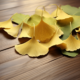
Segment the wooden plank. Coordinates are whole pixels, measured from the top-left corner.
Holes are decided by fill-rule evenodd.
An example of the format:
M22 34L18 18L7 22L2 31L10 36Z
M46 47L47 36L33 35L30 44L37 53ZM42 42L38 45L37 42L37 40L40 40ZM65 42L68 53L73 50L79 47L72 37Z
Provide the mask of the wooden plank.
M7 62L12 60L17 59L21 57L22 57L22 56L16 53L14 48L11 48L0 52L0 64Z
M36 4L41 2L45 2L45 0L40 0L42 1L37 0L33 0L35 1L31 0L26 0L28 1L24 0L23 1L19 0L21 1L12 1L14 2L10 1L9 2L5 4L1 4L0 7L0 11L3 10L7 9L12 8L18 7L26 5L28 6L30 5L28 4L33 5L35 2L36 1L36 3Z
M75 6L79 6L79 0L75 0L71 1L69 0L65 1L61 0L51 1L53 0L46 0L48 1L44 0L46 1L39 0L42 2L38 2L34 1L34 3L31 3L32 1L30 3L29 2L27 6L27 4L22 6L18 6L16 7L17 4L15 3L14 2L15 6L13 4L14 7L13 8L1 11L0 12L0 17L11 15L15 13L16 12L20 13L25 12L26 12L26 13L31 11L35 11L36 7L40 5L48 5L53 3L61 5L67 4ZM53 10L54 6L53 6L48 10L52 9L53 12L54 8ZM23 4L22 2L21 4ZM8 6L10 6L9 4ZM5 7L4 9L6 9ZM25 3L25 2L24 1L24 3ZM78 3L77 4L77 2L78 2ZM36 5L36 3L37 3L37 4ZM12 5L11 4L11 6L12 6Z
M52 3L52 1L46 1L41 3L40 2L36 4L34 3L35 4L30 4L26 5L13 8L0 11L0 17L11 15L14 15L12 14L19 12L17 13L21 13L25 12L23 13L27 12L25 13L35 11L36 7L38 7L40 5L47 5Z
M14 39L8 35L3 31L0 31L0 52L1 50L0 55L0 80L42 80L40 79L45 80L77 80L75 79L79 80L80 79L79 74L80 76L80 54L78 57L74 58L63 57L58 50L55 49L57 48L52 48L47 56L39 58L31 58L26 55L27 56L22 56L16 53L14 49L15 48L12 48L15 44L19 44L18 39ZM22 13L32 15L34 12L37 6L42 5L46 5L54 3L61 4L69 4L75 6L79 6L79 2L80 2L79 0L71 0L73 1L67 0L68 1L62 0L32 0L34 1L30 0L0 0L0 21L3 21L9 19L12 14L17 13L15 12ZM49 13L50 11L50 13L56 8L53 6L48 8L47 9ZM9 49L6 48L9 48L11 49ZM8 50L4 50L6 49L7 49Z
M31 58L26 55L27 56L22 56L15 53L14 49L4 50L6 51L0 52L0 57L1 55L3 59L0 61L1 65L0 63L0 80L5 80L13 77L24 73L31 70L35 68L43 65L51 61L59 58L62 57L59 50L57 48L53 47L52 49L51 47L49 54L44 57L35 58Z
M54 61L52 61L48 63L38 67L29 71L26 71L26 72L22 74L17 76L10 79L8 80L78 80L76 79L80 78L80 60L79 62L80 58L80 54L78 57L74 58L63 57L58 59Z
M26 4L26 3L30 3L28 2L33 3L33 2L36 3L34 2L39 2L39 0L33 0L35 1L31 0L10 0L4 1L6 0L0 0L0 5L8 4L13 3L22 3L22 2ZM46 0L41 0L44 1ZM40 0L40 2L41 2L41 1Z
M13 6L13 8L10 9L6 9L6 7L4 9L6 9L6 10L2 10L2 11L0 11L0 21L3 21L9 19L14 13L18 12L18 13L25 13L25 14L29 14L30 15L34 14L34 12L37 6L39 6L39 5L48 5L49 4L55 3L56 4L57 3L57 4L68 4L69 1L69 4L75 5L75 6L79 6L79 2L78 3L76 3L77 2L77 0L70 1L69 0L67 2L62 0L60 1L60 0L52 1L52 0L47 0L47 1L46 0L40 0L40 1L37 1L36 0L31 2L27 3L26 4L28 4L28 5L24 5L19 7L19 6L14 8L14 6ZM0 45L0 50L2 50L9 47L14 46L14 45L19 43L17 39L10 39L10 37L5 33L3 31L0 31L0 42L2 42L0 43L1 45ZM54 8L55 9L55 7L54 6L50 7L47 9L48 10L48 12L52 12ZM25 0L23 1L23 3L20 3L20 4L25 4ZM11 7L12 5L9 3L9 5L7 5ZM17 6L17 4L15 3L16 5L15 6ZM9 37L6 37L6 35ZM13 0L11 0L12 2ZM18 3L19 1L17 1ZM14 3L12 3L14 5ZM40 1L42 1L40 2ZM32 4L32 3L34 3ZM8 3L7 3L8 4ZM11 5L11 6L10 6Z
M5 32L3 30L1 31L0 32L0 51L3 49L11 47L15 45L15 44L19 44L19 42L17 38L15 39L14 39Z
M14 46L14 45L19 43L17 39L9 39L11 38L7 35L9 34L4 33L4 31L0 31L0 39L1 41L0 50L13 46ZM11 17L9 16L6 15L12 14L17 12L17 11L22 13L24 10L25 12L25 10L27 6L22 6L24 7L20 7L6 10L0 11L0 21L6 20ZM31 12L36 9L33 8L35 8L39 5L37 4L36 4L32 6L30 4L28 9L27 8L28 12L26 13L33 14L33 12ZM48 4L48 2L43 2L45 3L39 3L42 4ZM28 10L30 10L32 10L30 11ZM51 3L51 2L50 1L50 3ZM30 7L31 7L32 8L30 8ZM8 17L5 17L6 16ZM4 45L5 45L5 46L4 47Z

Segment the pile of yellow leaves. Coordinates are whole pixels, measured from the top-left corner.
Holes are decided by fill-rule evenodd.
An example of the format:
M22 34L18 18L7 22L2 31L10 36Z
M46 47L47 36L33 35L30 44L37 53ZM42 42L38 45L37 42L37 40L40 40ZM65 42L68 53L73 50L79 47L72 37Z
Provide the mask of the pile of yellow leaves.
M37 9L36 8L35 14L30 16L29 15L19 14L17 13L12 16L9 20L2 22L0 22L0 29L4 29L5 32L10 35L16 38L18 35L20 36L17 38L30 38L30 40L22 44L16 45L15 46L16 51L20 54L24 55L27 54L31 57L37 57L42 55L46 55L49 51L49 48L53 46L56 46L61 49L63 54L71 57L74 57L78 55L77 50L79 50L80 48L80 24L79 19L80 21L80 16L69 14L68 14L64 11L68 11L69 13L69 10L65 10L65 6L60 6L62 7L57 7L57 9L50 14L44 9L45 10ZM14 27L12 23L12 21L16 23L18 23L18 25ZM74 31L77 34L75 35L73 35ZM20 35L19 35L19 31L20 31ZM77 39L76 37L77 36Z

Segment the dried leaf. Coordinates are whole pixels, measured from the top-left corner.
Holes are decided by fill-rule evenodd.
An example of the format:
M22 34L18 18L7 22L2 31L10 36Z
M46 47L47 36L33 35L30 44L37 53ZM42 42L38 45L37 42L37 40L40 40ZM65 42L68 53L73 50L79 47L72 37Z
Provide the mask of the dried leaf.
M41 20L41 17L38 15L35 14L33 15L28 19L27 24L31 26L32 27L33 27L35 23L35 26L39 24Z
M71 25L72 25L72 30L74 30L76 28L80 27L80 21L79 23L80 17L80 16L73 16L73 21Z
M53 26L56 22L57 21L53 18L47 18L43 17L42 20L40 16L35 14L34 16L33 14L27 22L27 24L31 26L32 28L35 24L35 35L36 39L40 40L41 42L45 42L49 41L52 37L55 31L55 27Z
M6 21L0 22L0 28L9 28L13 27L13 25L11 19L10 17L10 19Z
M62 30L61 30L59 26L55 25L57 33L57 34L59 37L64 34ZM58 30L58 31L57 32L57 30Z
M28 42L18 45L15 46L16 51L23 55L27 54L31 57L37 57L41 55L46 55L48 52L48 48L38 42L35 38L34 36L33 38L28 41Z
M21 33L19 37L19 38L26 37L31 38L33 35L33 33L31 29L31 26L27 25L29 24L23 23L23 25Z
M75 57L79 54L76 52L72 52L64 51L61 53L70 57Z
M77 33L77 37L79 41L80 39L80 33Z
M61 25L67 25L71 22L73 21L73 17L72 16L67 14L59 8L57 9L53 12L52 13L51 15L54 17L56 17L57 22Z
M72 33L65 41L64 39L64 43L67 45L66 50L67 51L75 51L80 48L80 43L79 45L80 41L76 39L74 39L76 38L72 36Z
M22 24L18 24L20 25L14 27L14 26L9 29L4 29L4 31L8 33L10 35L14 37L17 37L21 26L22 26Z
M80 28L79 26L78 30L74 30L78 33L80 33Z
M65 5L61 6L61 9L65 12L70 15L76 15L76 13L78 13L80 11L79 8L74 7L69 5Z
M59 38L57 33L57 31L49 42L43 43L42 44L48 47L48 48L53 46L58 45L58 47L62 48L60 49L65 49L66 48L66 44Z
M46 24L42 19L41 21L35 28L35 38L41 41L42 42L48 42L53 36L55 32L55 26L54 28L50 25Z
M63 32L64 33L62 37L60 38L63 40L67 39L69 36L71 32L70 29L70 25L63 26L59 25L57 25Z
M69 25L67 25L63 26L58 24L57 25L63 32L64 34L62 38L60 39L64 40L69 37L70 33L72 33L73 30L77 28L79 28L80 24L80 22L79 24L80 16L73 16L73 22L71 23L71 28L69 23Z
M34 23L36 27L40 22L41 20L41 16L35 14L33 15L28 19L27 24L31 26L35 26L32 24ZM51 25L55 25L56 21L56 19L49 17L51 18L42 17L42 20L47 24Z
M80 16L80 8L79 11L74 14L75 15Z
M27 23L27 21L31 17L29 15L19 14L19 13L16 13L15 15L12 16L12 19L14 19L12 21L19 24L21 24L23 20L24 20L25 23ZM24 19L25 19L25 20Z

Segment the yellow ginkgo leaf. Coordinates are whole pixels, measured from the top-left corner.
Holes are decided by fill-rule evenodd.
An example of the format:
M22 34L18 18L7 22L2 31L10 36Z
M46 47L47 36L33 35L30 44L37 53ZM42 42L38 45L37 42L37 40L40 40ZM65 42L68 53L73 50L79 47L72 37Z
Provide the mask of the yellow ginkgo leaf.
M4 29L4 31L8 33L10 35L14 37L17 37L21 26L22 26L22 24L18 24L20 25L13 27L15 26L10 27L10 29Z
M34 35L29 33L31 32L32 33L33 33L31 29L31 26L27 25L29 24L23 23L23 25L21 33L19 37L19 38L26 37L30 38Z
M73 21L73 17L72 16L67 14L62 10L58 7L54 12L53 11L51 15L54 17L56 17L57 22L62 25L67 25L71 22Z
M57 31L49 42L43 43L42 44L49 48L50 47L51 47L56 45L62 49L65 49L66 48L66 44L64 43L63 42L59 37L57 33Z
M23 55L27 54L31 57L37 57L41 55L46 55L48 52L48 48L38 42L35 38L34 36L33 38L28 41L28 42L18 45L15 46L16 51Z
M11 21L11 17L10 19L6 21L0 22L0 28L9 28L13 27L13 25Z
M48 42L53 36L55 32L55 27L53 27L50 25L49 25L42 20L41 20L39 24L36 26L35 27L35 35L36 39L40 40L42 42Z
M45 18L53 17L45 10L43 10L37 9L35 13L36 14L40 16L47 17Z
M80 33L77 33L77 37L79 41L80 39Z
M33 15L28 19L27 24L32 27L33 27L33 22L35 25L35 26L39 24L41 20L41 17L38 15L35 14Z
M77 29L79 30L75 30L76 32L80 32L80 28Z
M72 36L72 33L65 41L64 39L64 43L67 45L66 50L67 51L74 51L80 48L80 41L76 39L76 38Z
M57 34L59 37L64 34L62 30L56 25L55 25L57 33ZM58 30L58 31L57 32L57 30Z

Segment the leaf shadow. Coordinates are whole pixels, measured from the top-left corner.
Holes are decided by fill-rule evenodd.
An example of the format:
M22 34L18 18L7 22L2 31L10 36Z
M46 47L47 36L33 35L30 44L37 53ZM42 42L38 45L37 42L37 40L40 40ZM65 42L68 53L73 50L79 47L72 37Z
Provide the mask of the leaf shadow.
M13 21L11 22L14 24L19 25L19 24Z
M0 29L0 34L2 34L5 38L10 39L15 39L15 38L11 36L2 29L1 31Z
M26 42L30 40L30 38L18 38L18 39L20 43L21 44Z
M41 58L42 58L48 55L49 54L54 57L57 57L61 55L61 51L58 47L54 46L49 48L49 52L45 55L37 57L38 59Z
M55 46L51 46L53 47L50 47L49 52L50 55L54 57L56 57L60 56L62 52L61 53L61 49Z

